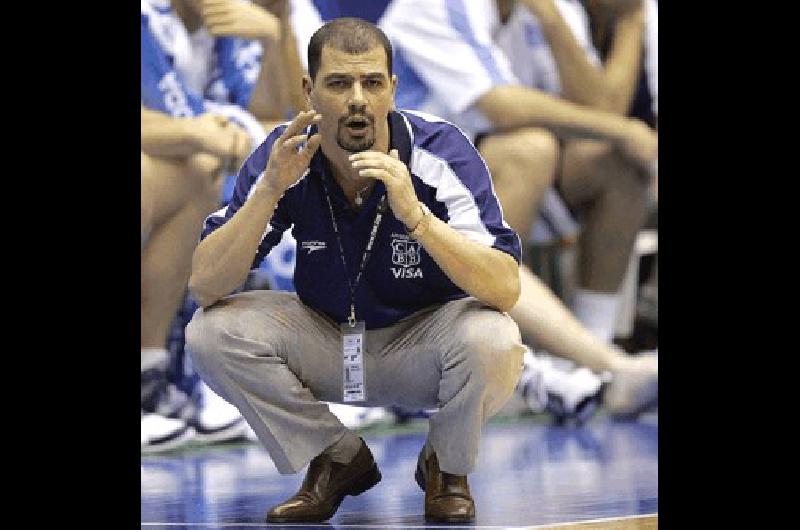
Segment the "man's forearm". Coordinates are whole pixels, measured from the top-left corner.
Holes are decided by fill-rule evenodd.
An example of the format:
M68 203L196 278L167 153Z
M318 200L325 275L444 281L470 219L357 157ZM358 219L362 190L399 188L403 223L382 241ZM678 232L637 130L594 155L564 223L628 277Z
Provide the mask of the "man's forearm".
M497 249L469 240L439 219L429 213L427 230L416 238L453 283L472 296L502 311L508 311L513 307L519 296L520 289L518 264L511 256Z
M621 141L625 138L628 119L621 116L575 104L535 89L517 85L497 86L479 98L476 104L479 110L499 129L513 129L523 127L540 127L549 129L560 137L567 139L592 139L614 141Z
M525 1L526 7L532 11L539 21L546 40L555 60L564 98L577 103L603 109L607 95L607 88L604 82L603 71L590 62L585 51L578 42L569 26L561 15L554 2L546 3Z
M607 95L602 109L619 114L626 114L633 100L641 72L641 58L643 51L644 19L642 6L620 15L615 25L614 36L610 51L606 60L603 77Z
M642 49L643 27L643 10L641 6L619 14L614 24L615 28L611 51L604 65L596 66L589 61L586 53L575 38L571 29L553 3L552 9L538 9L536 13L557 65L560 80L565 98L571 101L599 109L619 114L626 113L632 99L640 71L639 63Z
M309 109L302 87L302 78L305 73L297 46L297 42L295 34L290 22L288 9L281 18L281 49L283 56L283 64L285 68L286 80L286 85L289 103L292 109L292 114Z
M201 147L198 137L194 132L188 119L184 118L177 118L155 111L142 108L141 115L141 150L149 155L159 157L185 157L200 151Z
M191 276L189 282L189 290L201 306L206 307L232 292L244 283L279 198L278 194L258 185L251 196L231 219L200 242L193 255Z
M258 80L249 105L249 110L260 120L277 120L284 121L287 110L292 113L306 110L307 106L302 90L302 79L304 72L297 48L287 9L280 17L280 38L271 42L263 42L264 52Z
M284 63L280 39L262 39L263 53L258 77L249 102L248 109L258 120L282 120L285 116L285 112L288 106L288 89L286 85L286 79Z

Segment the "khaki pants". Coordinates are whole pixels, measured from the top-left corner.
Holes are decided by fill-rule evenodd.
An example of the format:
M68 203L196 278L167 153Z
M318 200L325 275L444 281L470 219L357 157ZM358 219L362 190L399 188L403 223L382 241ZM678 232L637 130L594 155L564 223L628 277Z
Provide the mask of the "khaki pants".
M209 308L197 310L186 330L187 348L200 375L210 387L240 410L282 474L296 473L321 452L340 439L347 430L322 401L342 402L342 340L338 324L304 305L293 292L251 291L228 296ZM389 327L366 331L364 363L367 401L358 405L371 406L398 405L417 408L440 408L430 419L429 442L437 454L442 471L463 476L474 469L482 426L510 397L520 376L524 349L516 324L506 315L472 298L465 298L421 311Z

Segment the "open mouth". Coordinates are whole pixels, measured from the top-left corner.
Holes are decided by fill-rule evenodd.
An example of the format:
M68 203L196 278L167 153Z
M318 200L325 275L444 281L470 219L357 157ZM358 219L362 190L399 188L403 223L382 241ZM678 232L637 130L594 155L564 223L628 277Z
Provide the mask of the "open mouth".
M365 117L355 116L357 117L352 117L345 120L344 124L351 133L362 134L370 124L370 121Z

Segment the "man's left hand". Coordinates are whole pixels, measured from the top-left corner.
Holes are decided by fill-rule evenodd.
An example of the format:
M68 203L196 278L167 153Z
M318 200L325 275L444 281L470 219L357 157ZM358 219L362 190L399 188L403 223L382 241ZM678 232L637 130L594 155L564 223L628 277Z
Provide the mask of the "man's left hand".
M389 155L373 151L365 151L353 154L349 158L353 168L358 169L360 176L372 178L382 181L386 187L390 206L396 218L405 224L408 228L413 229L419 221L423 215L412 182L407 166L399 159L398 151L394 148Z
M236 36L246 39L269 40L274 41L280 38L280 20L267 10L254 4L237 0L199 0L200 11L205 25L210 33L215 37L226 36Z

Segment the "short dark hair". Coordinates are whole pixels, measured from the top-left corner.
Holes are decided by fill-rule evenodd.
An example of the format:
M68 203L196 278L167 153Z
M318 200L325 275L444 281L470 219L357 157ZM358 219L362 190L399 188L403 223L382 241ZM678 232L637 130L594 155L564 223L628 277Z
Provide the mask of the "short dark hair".
M308 56L309 74L313 81L319 69L322 50L326 45L349 54L360 54L366 52L381 44L386 52L388 75L392 76L392 45L383 31L373 24L363 19L354 17L344 17L335 19L325 24L314 33L308 45Z

